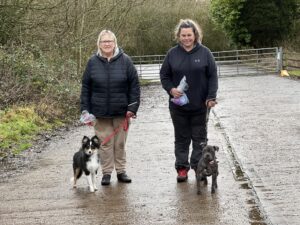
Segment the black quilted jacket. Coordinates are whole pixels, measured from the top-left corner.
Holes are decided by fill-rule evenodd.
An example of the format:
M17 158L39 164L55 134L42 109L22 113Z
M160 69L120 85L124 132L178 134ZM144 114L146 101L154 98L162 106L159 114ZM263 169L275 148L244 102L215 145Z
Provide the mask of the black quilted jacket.
M114 56L108 63L107 59L96 54L89 59L82 79L81 102L81 111L86 110L98 117L112 117L125 115L128 110L136 114L138 110L140 102L140 90L137 72L130 58L120 49L119 55Z

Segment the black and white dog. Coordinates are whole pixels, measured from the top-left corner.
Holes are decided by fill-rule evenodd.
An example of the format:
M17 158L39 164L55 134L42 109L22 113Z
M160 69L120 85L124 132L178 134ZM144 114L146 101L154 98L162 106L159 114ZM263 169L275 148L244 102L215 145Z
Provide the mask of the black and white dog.
M84 136L82 140L82 145L79 151L74 154L73 159L73 167L74 175L73 179L74 179L73 187L76 188L76 184L77 180L81 177L82 173L84 172L87 177L88 184L89 186L90 192L94 192L97 188L96 183L96 176L99 165L98 151L100 147L100 141L98 137L94 135L91 139L86 136Z

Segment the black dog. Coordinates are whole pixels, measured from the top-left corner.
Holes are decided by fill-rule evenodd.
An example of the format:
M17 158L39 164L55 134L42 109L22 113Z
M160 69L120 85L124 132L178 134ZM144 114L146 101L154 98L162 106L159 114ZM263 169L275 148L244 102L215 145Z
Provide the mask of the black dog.
M86 136L84 136L82 140L82 145L79 151L74 154L73 159L74 182L73 185L74 189L76 186L76 182L81 176L83 172L84 172L87 177L87 179L90 191L93 192L97 190L96 183L96 179L95 177L97 173L99 166L98 151L100 147L100 141L98 137L96 136L92 137L91 139Z
M201 190L200 183L202 180L206 186L208 182L207 179L208 176L212 176L212 178L211 193L215 193L215 188L217 188L217 177L219 173L218 170L218 161L216 160L216 156L215 152L219 150L219 147L215 146L206 145L203 149L202 152L202 156L199 161L197 167L196 173L197 185L197 194L201 194Z

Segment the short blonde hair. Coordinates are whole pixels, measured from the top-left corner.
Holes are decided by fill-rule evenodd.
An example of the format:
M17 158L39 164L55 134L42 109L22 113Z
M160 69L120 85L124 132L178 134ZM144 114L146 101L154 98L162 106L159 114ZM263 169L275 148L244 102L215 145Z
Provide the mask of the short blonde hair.
M113 38L115 43L115 49L118 48L116 35L110 30L105 29L101 31L98 36L97 45L98 47L100 44L101 38L105 35L107 34Z
M175 36L175 40L178 42L179 42L180 33L182 28L192 28L193 31L195 36L195 45L197 42L200 43L202 42L202 37L203 37L201 28L200 27L196 22L190 19L181 19L177 25L176 26L174 32Z

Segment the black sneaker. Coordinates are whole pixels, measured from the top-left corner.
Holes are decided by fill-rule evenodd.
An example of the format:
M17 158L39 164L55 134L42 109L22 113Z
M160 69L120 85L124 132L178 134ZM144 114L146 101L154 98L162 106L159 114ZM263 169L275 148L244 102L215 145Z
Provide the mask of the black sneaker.
M119 182L127 183L131 183L132 179L131 181L131 177L130 179L126 173L119 173L121 174L117 174L117 178Z
M104 175L103 176L101 181L101 185L105 185L103 186L108 185L110 184L111 175L107 174L106 174Z

